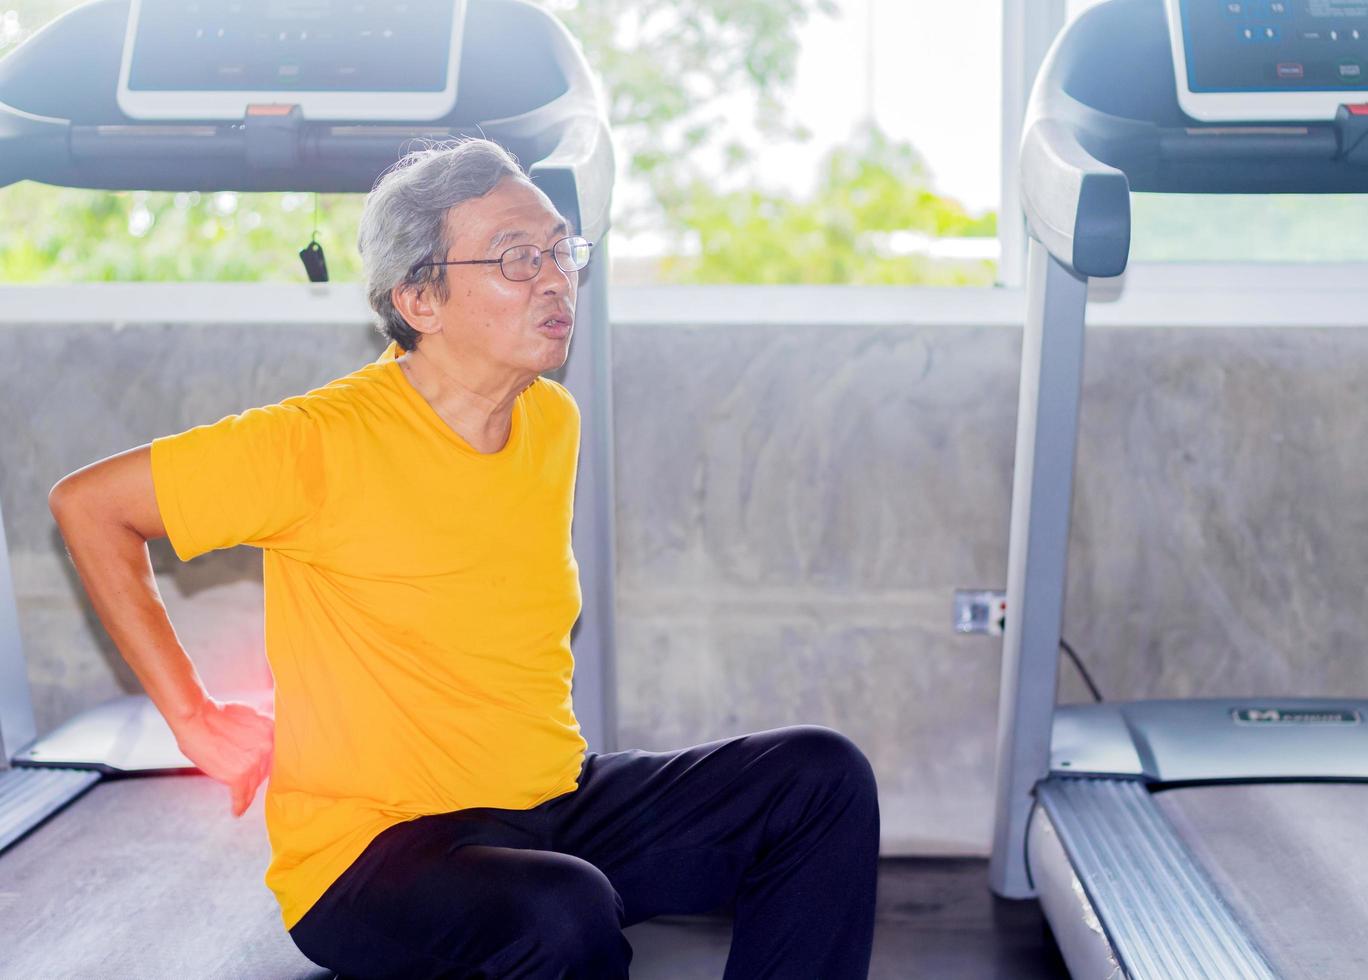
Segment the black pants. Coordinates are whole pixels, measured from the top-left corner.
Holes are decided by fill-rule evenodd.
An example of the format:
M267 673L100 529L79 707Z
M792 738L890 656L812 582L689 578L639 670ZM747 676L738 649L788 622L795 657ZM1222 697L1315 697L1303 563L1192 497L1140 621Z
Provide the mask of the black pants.
M666 753L635 751L587 755L578 789L527 811L475 808L421 817L383 831L290 932L296 944L312 961L350 978L624 978L633 953L621 929L660 914L704 913L734 902L733 940L725 974L727 980L770 978L838 979L867 977L873 928L879 824L875 783L869 763L851 741L827 728L799 726L737 737Z

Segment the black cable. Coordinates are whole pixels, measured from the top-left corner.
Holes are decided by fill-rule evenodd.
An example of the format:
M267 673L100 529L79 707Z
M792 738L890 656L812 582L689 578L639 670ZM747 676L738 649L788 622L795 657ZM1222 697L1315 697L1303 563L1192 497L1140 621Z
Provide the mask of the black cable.
M1104 702L1104 698L1090 676L1073 648L1061 637L1060 646L1076 667L1083 681L1091 693L1095 702L1100 703Z

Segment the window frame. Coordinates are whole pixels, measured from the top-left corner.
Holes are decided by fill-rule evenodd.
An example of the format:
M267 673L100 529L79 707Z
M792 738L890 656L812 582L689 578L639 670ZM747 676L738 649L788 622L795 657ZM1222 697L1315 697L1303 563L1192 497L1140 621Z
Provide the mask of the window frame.
M681 285L609 286L609 310L614 328L724 328L730 330L784 326L797 328L946 327L1021 329L1027 300L1024 287ZM1368 279L1363 262L1298 265L1193 263L1165 264L1134 263L1123 276L1090 283L1089 328L1368 328ZM95 282L0 285L0 327L166 322L191 329L236 324L278 329L281 325L330 323L361 330L374 321L362 283Z
M999 241L999 283L1009 288L1019 288L1025 284L1027 234L1021 203L1018 176L1019 153L1025 115L1035 77L1052 43L1066 22L1066 0L1002 0L1002 56L1001 169L998 217Z

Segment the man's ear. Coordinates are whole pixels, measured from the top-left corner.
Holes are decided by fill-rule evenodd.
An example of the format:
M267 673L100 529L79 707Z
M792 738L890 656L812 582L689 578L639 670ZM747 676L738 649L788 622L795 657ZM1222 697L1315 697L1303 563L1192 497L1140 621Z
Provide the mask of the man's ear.
M434 333L438 330L437 314L431 299L433 286L426 284L414 284L409 283L396 286L391 290L391 301L395 308L409 325L415 330L423 334Z

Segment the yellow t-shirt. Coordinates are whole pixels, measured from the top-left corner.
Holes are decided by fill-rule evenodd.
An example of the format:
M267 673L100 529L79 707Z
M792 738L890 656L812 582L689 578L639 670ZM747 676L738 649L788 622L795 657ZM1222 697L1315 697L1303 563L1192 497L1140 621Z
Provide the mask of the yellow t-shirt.
M290 929L382 830L418 816L472 807L527 809L575 789L586 746L572 709L570 631L582 604L570 535L579 433L579 413L567 390L540 378L516 398L509 441L501 451L481 455L455 433L406 379L393 344L379 360L317 390L152 442L151 456L156 497L171 543L181 560L242 543L263 548L266 648L275 683L275 759L264 802L273 859L265 876Z

